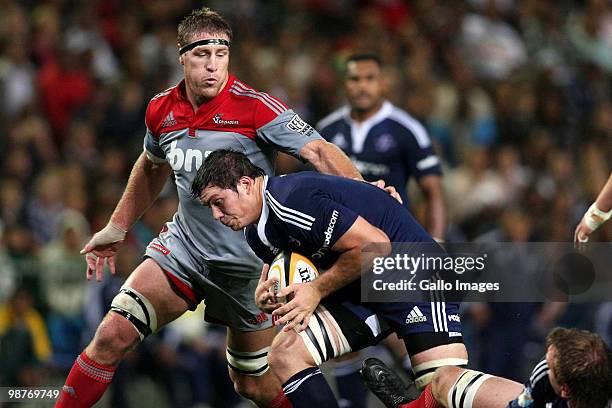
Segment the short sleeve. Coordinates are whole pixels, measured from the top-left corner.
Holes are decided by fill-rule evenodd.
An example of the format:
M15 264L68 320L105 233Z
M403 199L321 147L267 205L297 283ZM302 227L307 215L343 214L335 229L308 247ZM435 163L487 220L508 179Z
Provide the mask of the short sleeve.
M147 127L144 139L144 150L147 154L147 156L155 162L166 162L164 150L159 146L159 139L155 137L149 128Z
M421 126L413 130L405 129L406 135L404 139L404 145L405 155L407 159L405 163L410 173L417 179L430 174L442 175L442 170L439 159L434 150L433 146L425 129Z
M299 153L303 146L312 141L317 140L323 140L320 134L311 126L300 118L299 115L291 110L286 110L278 115L273 119L257 129L257 134L260 139L281 151L290 154L295 157L300 158Z

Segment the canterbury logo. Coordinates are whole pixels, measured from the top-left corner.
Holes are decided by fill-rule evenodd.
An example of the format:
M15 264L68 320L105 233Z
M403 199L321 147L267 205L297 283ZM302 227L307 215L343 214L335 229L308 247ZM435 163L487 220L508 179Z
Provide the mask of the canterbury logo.
M161 126L162 128L167 127L173 126L177 124L177 122L174 118L173 112L171 111L166 117L163 122Z
M235 125L239 124L239 121L237 120L226 120L222 119L223 114L219 113L218 113L213 117L213 121L215 124L228 125Z
M427 321L427 317L423 315L419 308L415 306L407 317L406 320L406 324L411 324L425 322Z

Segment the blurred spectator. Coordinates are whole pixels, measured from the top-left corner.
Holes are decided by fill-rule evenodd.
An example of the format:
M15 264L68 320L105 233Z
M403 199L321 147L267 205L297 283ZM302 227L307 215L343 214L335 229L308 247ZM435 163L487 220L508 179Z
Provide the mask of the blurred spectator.
M44 321L39 312L34 309L32 297L28 289L21 287L13 293L8 303L0 306L0 358L2 362L0 366L0 383L4 386L32 386L41 385L43 380L40 370L40 364L45 362L51 356L51 345L48 338Z
M479 77L486 80L500 80L506 78L516 69L526 63L527 56L524 42L518 32L501 17L497 0L486 0L484 7L484 13L471 13L466 15L462 24L462 31L460 40L465 59L470 63Z
M42 248L40 256L40 261L45 267L40 276L45 299L49 310L47 319L50 337L53 348L53 364L63 368L69 368L82 347L81 340L81 334L84 328L83 310L85 305L84 301L87 285L83 271L84 263L79 251L85 243L90 233L85 217L75 210L67 209L62 212L58 218L56 234L49 243Z
M0 219L0 263L1 267L0 274L0 304L5 304L15 289L16 281L15 270L7 255L4 245L4 226Z
M41 99L57 143L61 146L67 138L66 131L71 119L79 109L84 107L91 99L93 88L92 74L88 65L89 57L84 53L80 53L76 50L64 46L59 51L57 59L49 59L42 65L38 74L38 80Z
M63 201L64 187L60 171L56 168L52 168L41 174L36 178L34 189L34 194L27 208L27 223L39 243L43 244L49 242L56 232L58 218L64 207Z
M608 1L604 0L588 0L586 9L575 12L568 20L567 32L570 40L580 58L593 63L610 74L612 74L612 7Z
M0 89L5 96L0 106L0 110L6 117L11 118L18 116L24 109L32 104L36 96L35 79L35 68L28 58L28 48L26 42L26 38L14 36L5 45L6 49L0 59Z
M505 204L509 194L504 188L504 182L498 172L491 167L491 152L485 148L472 148L466 156L468 162L447 173L444 182L449 203L454 203L449 208L450 218L459 224L477 216L483 211L493 208L498 208Z

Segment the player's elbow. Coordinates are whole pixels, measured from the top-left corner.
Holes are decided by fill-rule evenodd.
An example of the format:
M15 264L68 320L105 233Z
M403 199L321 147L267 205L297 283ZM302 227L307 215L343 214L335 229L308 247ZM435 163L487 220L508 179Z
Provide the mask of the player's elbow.
M392 249L392 245L390 240L386 233L378 228L374 228L369 235L371 241L375 246L375 251L378 256L383 256L383 257L387 256L391 253Z
M444 194L442 184L442 178L438 175L427 175L419 180L419 185L422 192L428 199L433 200L444 200Z
M301 158L317 168L325 161L325 157L328 156L330 149L336 149L335 145L332 144L324 140L315 140L308 143L301 148L300 153Z

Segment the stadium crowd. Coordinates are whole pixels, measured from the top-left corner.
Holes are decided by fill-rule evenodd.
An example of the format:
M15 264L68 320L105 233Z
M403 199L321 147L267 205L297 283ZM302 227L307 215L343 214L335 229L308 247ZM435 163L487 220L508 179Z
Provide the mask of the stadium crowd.
M448 241L560 242L572 240L574 228L607 179L612 161L612 2L605 0L471 0L463 2L436 0L360 0L211 1L206 4L222 13L235 29L231 69L245 81L282 99L313 125L342 103L343 60L355 51L377 52L382 58L389 83L389 99L425 124L444 163L444 183L449 215ZM147 244L173 215L178 201L171 183L130 233L117 261L118 275L101 283L86 282L84 258L78 252L91 234L104 226L125 186L130 166L142 151L145 107L150 97L180 81L175 26L182 16L202 3L188 0L142 1L0 0L0 315L0 385L47 385L50 372L62 379L108 307L127 272L133 270ZM515 304L472 305L464 311L464 330L472 365L486 372L520 381L543 352L545 333L556 324L595 330L612 342L612 304ZM190 406L198 403L223 406L239 401L228 380L212 374L225 364L223 331L202 322L201 312L185 316L145 342L115 376L112 406L129 406L125 390L129 370L145 373L161 384L169 406ZM612 241L612 222L596 231L592 240ZM420 200L412 201L416 217L423 213Z

